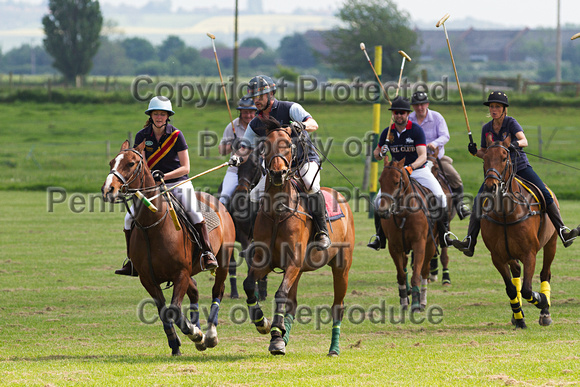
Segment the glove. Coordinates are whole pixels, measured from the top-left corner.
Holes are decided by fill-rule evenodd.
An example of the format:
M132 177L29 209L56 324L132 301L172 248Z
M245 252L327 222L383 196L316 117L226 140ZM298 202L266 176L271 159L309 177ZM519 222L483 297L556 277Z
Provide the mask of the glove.
M382 146L380 152L380 156L384 158L389 151L389 146L386 144Z
M477 144L473 142L470 142L468 145L468 151L474 156L476 155L478 150L477 148Z
M518 146L519 148L519 144L517 140L515 140L511 142L509 146L509 149L516 151L516 152L519 151Z
M158 170L153 170L152 173L154 180L160 182L162 181L164 177L164 173L162 171Z
M232 155L230 158L229 162L228 160L228 165L231 166L238 167L243 161L244 160L240 157L236 155Z
M306 130L305 126L302 122L292 121L291 123L291 127L299 134L304 131Z
M410 176L414 170L414 168L410 165L406 166L404 168L407 172Z

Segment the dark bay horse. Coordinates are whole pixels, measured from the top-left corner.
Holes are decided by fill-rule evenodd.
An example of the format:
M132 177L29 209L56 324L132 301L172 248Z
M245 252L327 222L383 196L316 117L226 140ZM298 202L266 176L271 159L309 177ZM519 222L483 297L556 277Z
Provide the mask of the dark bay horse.
M411 311L414 312L425 309L427 302L427 284L429 276L430 260L436 253L437 228L434 221L430 221L428 197L430 192L411 179L404 167L405 160L395 161L389 161L385 157L384 168L379 179L381 190L380 204L377 213L381 218L381 224L387 238L389 251L397 271L397 279L399 290L400 304L403 311L408 308L409 300L408 296L409 288L406 269L408 261L407 255L412 249L414 258L412 264L413 270L410 286L412 298Z
M138 273L141 282L156 304L173 355L180 355L180 340L175 331L173 322L195 343L198 350L215 347L218 342L217 329L219 307L224 291L224 285L228 272L228 267L233 250L235 231L231 218L224 206L212 196L204 193L196 192L200 207L206 206L215 212L217 226L211 231L208 223L208 229L213 252L219 264L219 268L215 270L215 282L212 289L212 303L206 335L200 329L198 306L199 294L196 281L191 277L200 272L200 251L195 241L195 237L183 225L178 232L168 215L169 207L164 195L151 200L158 210L155 214L139 201L134 199L135 210L134 227L131 235L129 256ZM138 189L149 199L160 191L160 187L156 183L143 156L144 142L135 148L129 148L129 142L125 140L119 153L110 163L111 170L103 186L102 191L106 201L124 201L133 196ZM165 282L172 282L174 287L170 306L166 307L165 298L160 285ZM181 309L183 299L186 292L190 300L190 322Z
M503 278L513 314L512 321L517 328L526 328L521 302L522 297L540 309L539 325L546 326L551 324L550 308L550 285L551 273L550 268L555 256L557 244L557 232L546 214L542 199L542 194L535 191L530 183L523 182L516 177L510 156L509 147L511 141L509 137L504 142L493 142L488 138L486 152L484 156L484 199L482 209L481 230L482 238L491 254L492 262ZM536 264L536 255L543 247L543 265L540 274L540 293L532 291L532 281ZM523 285L520 278L521 269L520 262L523 266Z
M297 171L291 167L296 153L296 148L291 139L291 129L287 127L280 127L276 120L266 121L265 159L267 175L265 190L255 225L254 236L255 247L250 270L244 285L250 317L259 332L263 334L272 333L269 348L270 353L276 355L284 354L297 308L297 296L299 280L304 272L316 270L326 265L330 266L332 270L334 289L334 298L332 308L333 327L329 356L337 356L339 352L340 327L344 311L343 301L348 287L348 276L352 261L355 233L353 215L349 206L342 195L330 188L321 188L334 198L335 210L339 208L343 216L329 223L329 235L332 243L328 250L320 251L315 247L314 236L316 230L304 200L297 187L297 182L291 178ZM275 295L275 310L272 322L265 318L254 292L254 283L275 269L281 269L283 273L283 280Z
M250 192L259 181L263 174L262 168L260 164L261 159L257 152L250 152L247 157L246 161L238 167L238 184L234 192L230 201L229 208L236 230L236 240L240 243L242 252L246 251L251 242L250 237L250 233L253 226L250 222ZM238 262L232 261L229 270L231 289L231 298L239 298L238 294L236 280ZM267 295L267 276L257 282L258 299L261 301L265 300ZM251 263L249 257L245 257L248 268L249 269Z
M454 207L453 193L443 170L439 161L438 156L439 150L437 149L433 152L428 149L428 159L433 165L431 170L433 174L437 179L441 186L447 198L447 205L449 221L453 219L457 212L455 205ZM449 269L449 262L448 247L440 247L440 253L439 258L436 256L431 258L430 265L430 271L429 282L437 282L438 266L438 259L440 259L442 267L442 285L447 286L451 285Z

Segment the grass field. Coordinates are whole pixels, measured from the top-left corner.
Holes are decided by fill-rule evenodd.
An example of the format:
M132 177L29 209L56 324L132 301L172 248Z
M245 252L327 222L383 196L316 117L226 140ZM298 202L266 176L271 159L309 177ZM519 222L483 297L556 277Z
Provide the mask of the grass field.
M239 322L245 301L229 299L229 280L220 313L219 346L201 353L181 332L183 357L172 359L160 321L145 324L138 317L139 304L149 298L137 279L113 275L125 256L121 209L91 211L88 203L94 199L109 170L108 163L130 131L134 135L145 120L145 106L15 103L2 106L6 116L15 118L0 133L3 148L0 159L0 385L45 386L109 385L140 386L198 385L207 386L293 385L316 386L359 385L478 385L579 385L580 376L580 242L565 250L560 243L552 271L552 327L538 326L539 309L524 303L528 330L515 332L510 323L510 307L501 278L493 267L484 243L479 243L474 258L467 258L455 250L450 251L452 287L443 287L440 282L429 285L428 302L432 312L443 311L442 319L429 322L425 311L423 323L399 322L399 315L389 312L399 304L393 263L385 251L377 253L365 247L374 225L362 207L355 213L356 245L346 301L347 311L342 327L340 358L327 358L331 328L323 311L308 323L295 323L285 358L268 354L269 336L260 336L249 322ZM328 158L358 187L362 182L364 157L345 155L342 144L362 138L370 128L371 117L369 105L314 105L307 108L321 124L319 138L326 144L333 139ZM537 154L538 125L542 126L543 156L579 167L578 140L574 133L575 111L571 109L509 109L524 127L531 145L530 152ZM210 106L203 109L179 108L173 123L185 132L192 158L192 175L225 161L214 148L208 155L199 155L198 131L207 129L220 135L228 120L225 108ZM456 106L433 107L445 114L453 138L446 148L463 178L468 192L475 193L482 180L481 161L467 154L463 112ZM561 200L564 222L570 226L580 222L576 170L530 157L535 169L560 197L577 200ZM328 267L302 277L298 298L299 303L315 313L332 302L332 276ZM351 187L331 165L324 163L323 185L336 187ZM212 277L203 273L197 277L201 295L200 307L209 309ZM62 187L68 193L65 202L50 205L46 187ZM215 190L224 175L220 172L198 180L195 186ZM271 299L282 277L271 273L268 302L263 304L267 317L272 315ZM486 121L484 107L469 114L476 142L481 121ZM451 229L462 238L466 234L467 221L452 220ZM150 305L142 313L153 321L156 313ZM533 288L539 290L540 255ZM246 267L239 267L240 290ZM384 303L386 317L383 323L379 309ZM383 107L383 127L387 110Z
M537 323L539 310L525 303L524 308L529 328L525 331L514 331L510 323L510 308L501 278L492 266L484 245L480 243L473 259L451 250L451 288L435 283L429 286L428 305L443 313L438 324L430 323L422 312L423 323L397 323L399 314L389 315L389 307L399 305L394 266L385 252L377 253L365 247L372 223L365 213L356 213L356 247L346 300L347 311L342 327L340 358L327 358L331 328L324 313L309 323L295 324L286 357L273 357L267 352L269 336L260 336L249 322L239 323L240 315L230 316L231 310L244 309L244 300L229 300L229 280L220 315L218 330L220 342L217 348L201 352L182 334L182 358L172 358L160 322L145 324L137 316L138 304L149 297L136 278L114 276L113 271L123 262L124 244L121 212L72 212L66 204L55 205L53 212L47 212L46 192L3 192L2 197L0 244L0 385L46 386L107 385L224 385L235 386L280 384L314 386L359 385L575 385L580 378L580 340L578 334L580 319L580 259L576 245L564 250L560 247L552 272L552 327L540 327ZM302 277L298 301L315 312L332 301L331 269L324 268ZM209 308L212 278L208 273L197 276L201 294L200 307ZM562 202L567 218L580 218L580 206L571 202ZM379 322L380 313L368 315L372 306L386 305L386 322ZM270 274L269 302L281 279L280 275ZM464 235L467 222L452 221L452 229ZM153 318L155 313L150 305L144 311L146 318ZM271 303L265 302L265 312L271 317ZM240 266L240 281L244 279L245 266ZM536 276L535 289L540 287Z

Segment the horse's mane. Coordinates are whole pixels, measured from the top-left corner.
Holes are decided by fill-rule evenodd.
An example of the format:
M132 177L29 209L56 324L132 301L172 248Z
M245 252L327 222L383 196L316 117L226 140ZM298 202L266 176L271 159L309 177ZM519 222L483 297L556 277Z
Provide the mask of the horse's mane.
M265 127L266 133L267 134L275 130L281 129L289 135L291 135L291 133L288 126L282 126L278 120L271 116L267 117L269 118L261 118L262 123Z

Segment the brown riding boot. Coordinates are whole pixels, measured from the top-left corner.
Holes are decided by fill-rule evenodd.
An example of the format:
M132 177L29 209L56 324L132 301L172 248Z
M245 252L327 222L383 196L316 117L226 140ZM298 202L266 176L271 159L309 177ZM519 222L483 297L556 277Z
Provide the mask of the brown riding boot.
M195 224L194 227L198 234L200 238L201 250L202 250L201 259L201 263L202 271L215 269L219 267L218 263L211 249L211 245L209 240L209 236L207 228L205 221Z
M127 259L125 263L122 268L115 271L115 274L121 275L134 276L138 276L138 274L134 268L132 263L130 259L128 258L129 256L129 248L130 244L131 230L126 230L124 229L127 251Z
M549 217L565 247L569 247L573 242L576 237L580 234L580 226L576 228L571 230L567 228L564 224L558 207L555 202L554 202L547 207L546 211Z

